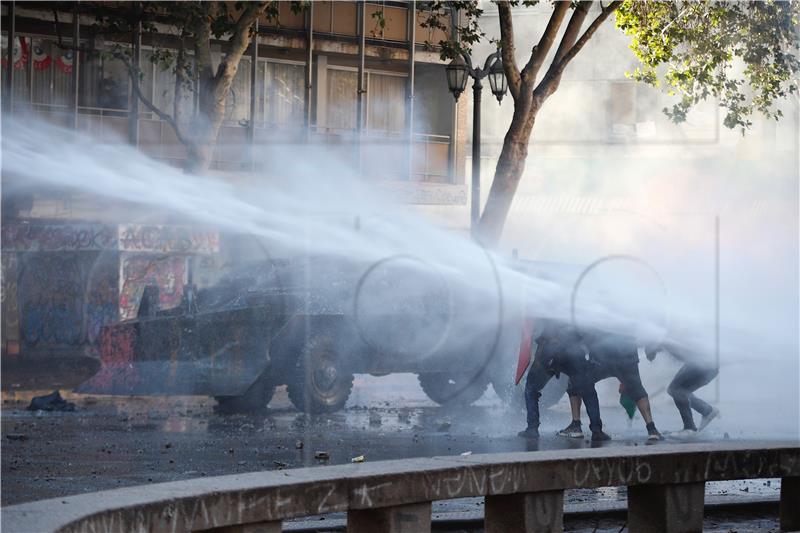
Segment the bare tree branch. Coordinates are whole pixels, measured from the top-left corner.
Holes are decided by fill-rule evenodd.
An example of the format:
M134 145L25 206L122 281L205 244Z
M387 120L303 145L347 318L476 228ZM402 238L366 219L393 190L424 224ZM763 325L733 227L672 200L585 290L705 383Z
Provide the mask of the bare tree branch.
M502 46L501 47L502 60L505 73L508 83L509 90L514 100L517 100L521 90L522 81L520 72L516 63L513 24L511 11L509 2L506 0L498 2L498 6Z
M522 77L525 82L532 84L535 80L536 76L555 40L557 34L570 7L570 2L565 0L560 0L555 2L554 8L547 26L538 44L533 47L530 59L522 70Z
M552 94L557 88L564 70L569 63L580 51L592 37L609 16L623 3L619 0L611 2L594 20L581 36L559 61L553 61L547 73L534 91L534 98L543 100Z
M197 17L196 26L193 32L194 37L195 57L199 77L201 85L210 83L214 76L212 65L212 61L210 48L211 32L209 19L212 2L204 2L200 4L202 11L201 16Z
M578 4L571 16L553 60L553 62L559 62L576 41L579 35L580 30L586 18L592 3L591 1L583 1Z
M217 78L235 74L235 70L238 65L239 61L246 50L251 40L250 32L254 23L267 6L269 2L259 2L255 3L248 3L244 11L240 16L235 25L234 31L229 41L228 48L225 58L221 61L216 74ZM234 72L228 72L232 68Z
M177 123L172 116L161 110L149 99L141 92L139 85L136 81L139 74L137 70L131 63L129 59L122 53L115 53L114 57L122 61L125 65L132 82L131 84L134 94L142 103L162 120L168 123L172 128L180 142L187 147L191 145L187 139L183 136Z

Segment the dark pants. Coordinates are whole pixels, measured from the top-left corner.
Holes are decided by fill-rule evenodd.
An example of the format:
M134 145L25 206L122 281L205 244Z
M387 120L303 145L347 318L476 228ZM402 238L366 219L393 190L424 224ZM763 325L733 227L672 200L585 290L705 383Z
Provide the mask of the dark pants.
M542 391L549 382L553 375L534 359L528 371L528 376L525 380L525 409L527 413L528 428L539 428L539 400L542 396ZM575 387L571 376L567 388L567 393L570 397L582 395Z
M528 370L524 391L527 416L527 426L530 428L538 428L540 424L539 399L542 391L553 375L534 360Z
M692 408L703 416L708 416L713 410L711 405L692 394L698 389L706 385L718 375L718 369L702 367L690 363L684 365L678 372L668 387L667 392L672 396L684 424L684 429L697 430L692 415Z
M612 377L617 378L622 384L627 395L636 402L648 395L641 382L638 366L638 360L626 358L616 362L603 364L595 363L590 370L574 377L574 388L582 398L590 421L590 430L593 432L602 430L602 421L600 415L599 400L594 386L596 382Z
M539 400L541 396L541 392L553 376L553 375L534 360L529 368L526 380L524 392L527 415L527 427L539 428L540 423L540 417ZM574 388L571 377L567 388L567 392L570 397L580 395L580 392Z

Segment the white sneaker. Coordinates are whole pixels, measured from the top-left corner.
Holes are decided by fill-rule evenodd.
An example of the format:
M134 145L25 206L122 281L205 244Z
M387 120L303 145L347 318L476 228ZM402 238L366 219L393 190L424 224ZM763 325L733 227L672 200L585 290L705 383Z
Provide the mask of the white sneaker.
M716 418L720 417L720 412L717 408L713 408L712 412L708 415L701 418L701 421L699 426L698 431L702 431L706 427L707 427L710 422Z
M684 430L677 431L670 434L670 437L681 440L689 440L697 437L698 431L691 429L682 429Z

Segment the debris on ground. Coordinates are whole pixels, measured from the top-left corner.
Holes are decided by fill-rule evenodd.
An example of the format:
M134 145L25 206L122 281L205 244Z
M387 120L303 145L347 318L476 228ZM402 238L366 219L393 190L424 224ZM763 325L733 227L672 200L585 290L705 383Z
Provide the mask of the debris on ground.
M275 460L273 463L278 469L282 469L288 467L288 464L280 461Z
M459 454L462 456L468 456L472 455L473 452L471 451L466 451Z
M448 421L444 421L438 426L437 431L441 432L445 432L450 430L452 424Z
M64 400L61 396L59 391L57 390L47 395L34 397L27 409L31 411L75 411L75 404Z
M360 455L356 457L353 457L351 460L352 463L361 463L365 461L365 457L364 455Z
M28 440L28 436L24 434L8 434L6 435L7 439L14 441L24 441Z
M304 445L303 441L299 440L295 442L295 448L299 450L299 449L303 449Z
M330 456L328 452L324 451L318 451L314 454L315 459L322 460L329 460Z

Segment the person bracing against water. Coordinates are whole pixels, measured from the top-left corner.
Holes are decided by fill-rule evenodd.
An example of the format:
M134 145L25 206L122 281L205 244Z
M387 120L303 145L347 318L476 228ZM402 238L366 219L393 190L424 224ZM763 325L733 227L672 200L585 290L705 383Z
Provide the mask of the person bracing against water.
M594 383L588 383L582 378L576 381L576 376L588 376L592 369L586 357L586 351L579 338L571 327L550 322L543 330L537 340L537 350L534 361L530 365L526 382L525 393L528 427L517 435L527 438L539 438L539 401L541 391L550 379L564 373L570 377L570 384L568 390L573 419L569 426L558 432L559 435L575 438L583 438L580 416L581 395L593 393L595 398ZM593 442L609 440L609 436L602 432L602 423L598 409L589 413ZM582 384L580 389L574 386L576 382Z
M584 332L584 338L589 348L589 371L573 375L574 386L580 393L590 419L598 421L594 427L590 426L591 431L602 431L602 423L600 422L599 403L594 385L597 382L610 377L616 377L621 383L626 395L634 401L645 422L649 441L662 440L662 436L656 427L652 417L648 395L642 384L638 367L638 348L635 341L627 336L598 331Z
M674 401L683 422L683 430L671 434L679 438L690 438L706 427L711 421L719 416L719 410L696 396L694 392L711 382L718 374L719 370L714 363L704 358L698 353L678 346L672 343L646 346L645 351L647 359L652 362L659 352L666 352L683 364L669 385L667 391ZM702 416L699 428L695 425L692 410L696 411Z
M539 438L540 413L539 404L542 390L555 375L553 369L544 366L542 352L545 341L541 337L537 345L537 352L528 370L524 392L526 411L526 418L527 426L525 430L519 432L518 436L530 439ZM572 385L571 378L567 388L572 414L572 422L565 428L558 432L559 436L574 438L583 438L584 434L582 428L580 414L581 404L581 398Z

